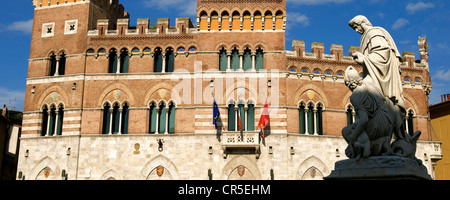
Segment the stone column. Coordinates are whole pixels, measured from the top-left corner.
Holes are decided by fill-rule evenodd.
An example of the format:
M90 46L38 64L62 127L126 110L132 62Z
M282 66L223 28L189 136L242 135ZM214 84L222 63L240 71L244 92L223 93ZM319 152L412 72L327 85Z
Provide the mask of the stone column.
M112 105L110 109L110 122L109 126L110 126L108 135L111 135L112 133L113 115L114 109L114 105Z
M50 125L51 117L51 109L52 108L48 109L48 115L47 128L45 136L49 136Z
M116 74L119 74L120 73L121 63L121 55L120 53L117 57L117 65Z
M54 76L59 76L59 64L61 57L62 56L56 56L56 68Z
M168 119L169 110L169 106L167 104L166 108L166 112L165 117L166 120L164 121L166 122L165 127L165 133L163 134L168 134L168 126L169 128L168 123L169 125L168 121L169 117Z
M159 114L160 109L159 106L157 106L155 107L156 111L156 130L155 134L159 134L159 120L160 112Z
M243 52L239 52L240 63L240 67L239 71L243 71L243 57L244 53Z
M227 56L228 60L227 65L227 71L231 71L231 52L227 52Z
M305 135L309 135L308 122L308 111L309 111L308 107L305 107L304 111L305 119Z
M252 58L252 71L256 71L255 65L256 63L255 62L256 56L256 52L252 52L251 54Z
M120 108L119 111L119 125L118 134L121 135L122 133L121 134L122 122L122 114L123 108Z
M313 121L317 122L312 124L314 125L315 124L316 127L314 129L314 135L318 135L317 131L318 127L317 129L318 125L317 114L318 111L315 107L313 110Z
M165 52L161 52L162 56L162 72L160 73L165 73L166 72L165 67L166 69L166 57Z

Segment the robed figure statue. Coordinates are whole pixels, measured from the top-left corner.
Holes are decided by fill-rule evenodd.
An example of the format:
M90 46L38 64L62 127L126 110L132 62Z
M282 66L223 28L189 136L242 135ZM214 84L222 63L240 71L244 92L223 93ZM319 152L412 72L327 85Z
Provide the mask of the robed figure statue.
M384 29L380 27L374 27L366 17L359 15L352 19L348 24L357 32L362 34L361 43L361 52L357 52L353 54L355 61L363 66L363 76L362 81L356 70L350 66L347 70L345 76L345 83L351 89L353 93L350 99L360 119L353 124L344 128L342 132L344 137L349 145L346 151L346 155L351 158L363 158L371 156L390 155L394 155L408 157L414 157L417 140L421 133L420 130L413 135L407 134L404 127L404 120L406 115L405 102L403 95L403 88L401 80L401 73L400 69L401 57L394 41L390 34ZM396 140L391 144L392 135L394 135Z

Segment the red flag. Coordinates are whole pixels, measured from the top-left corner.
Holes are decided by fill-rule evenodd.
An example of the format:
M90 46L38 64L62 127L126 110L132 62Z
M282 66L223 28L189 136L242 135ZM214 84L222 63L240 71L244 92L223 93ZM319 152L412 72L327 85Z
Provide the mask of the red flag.
M266 128L270 121L268 107L267 98L265 103L264 108L262 112L262 113L258 126L259 127L261 131L260 130L261 137L265 138L264 129Z
M240 110L238 110L238 130L241 131L242 131L242 125L240 115Z

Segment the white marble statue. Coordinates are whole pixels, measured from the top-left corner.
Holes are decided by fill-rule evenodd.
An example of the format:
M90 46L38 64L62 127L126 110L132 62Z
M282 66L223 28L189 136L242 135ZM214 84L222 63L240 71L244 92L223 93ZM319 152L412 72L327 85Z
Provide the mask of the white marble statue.
M373 156L387 156L391 155L415 158L415 154L416 142L422 132L418 131L412 136L406 133L403 123L406 115L400 67L401 59L399 52L390 34L384 29L380 27L374 27L366 17L359 15L352 19L348 24L357 32L362 34L361 43L361 52L357 52L353 54L355 61L363 66L363 78L360 77L358 72L350 65L345 72L345 83L353 93L349 99L354 107L360 119L353 124L342 129L342 134L349 145L346 151L346 155L350 158L354 158L358 159ZM395 140L391 145L391 140L395 134Z

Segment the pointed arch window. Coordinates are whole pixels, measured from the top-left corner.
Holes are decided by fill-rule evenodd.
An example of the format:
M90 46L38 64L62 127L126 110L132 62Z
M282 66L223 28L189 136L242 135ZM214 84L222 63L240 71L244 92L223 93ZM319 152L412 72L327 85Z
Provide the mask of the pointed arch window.
M304 103L301 103L299 107L299 133L301 134L305 134L306 132L306 117L305 112L306 114L306 108Z
M111 49L109 53L109 64L108 73L116 73L117 71L118 59L117 50L115 49Z
M169 72L174 72L174 65L175 57L173 48L169 48L171 47L167 48L165 55L166 70L164 71Z
M169 102L168 115L168 134L174 134L175 132L175 115L176 111L175 108L176 108L174 103L172 101L170 104Z
M255 131L255 107L254 103L250 102L249 102L248 106L247 115L247 130L250 131Z
M50 57L49 69L49 73L48 76L54 76L56 71L56 63L57 65L56 55L52 54Z
M232 50L231 61L231 68L235 71L239 70L240 68L240 60L239 51L236 47Z
M154 54L154 72L161 73L163 69L163 57L161 48L156 48Z
M228 105L228 131L233 131L237 130L235 128L236 122L235 124L236 120L236 116L235 118L236 115L234 102Z
M159 117L158 122L159 120L158 128L159 126L158 133L160 134L164 134L166 131L166 121L167 121L166 117L167 111L165 103L164 102L160 104L159 109Z
M244 50L243 61L243 69L244 71L251 70L252 68L252 58L251 51L248 47Z
M263 50L260 46L256 51L256 56L255 63L256 71L263 70L264 68L264 57Z
M411 135L414 134L414 118L415 114L413 110L411 109L409 109L406 116L404 125L407 132L408 133Z
M315 122L314 117L314 106L311 102L308 106L307 119L308 132L310 135L314 134L314 120Z
M103 119L102 134L110 134L110 124L111 118L110 120L111 115L110 110L111 107L109 103L105 103L103 107Z
M222 48L219 52L219 67L220 71L226 71L228 67L228 59L227 52L223 46Z
M315 134L322 135L323 135L323 106L322 104L318 104L316 107L316 111L315 109L316 115L316 130Z
M120 62L119 68L120 66L119 72L122 73L128 73L129 69L129 54L128 49L122 49L120 55L120 60L119 64Z
M52 105L49 109L46 105L43 107L42 114L41 137L42 136L49 136L62 135L63 122L64 114L64 107L61 103L57 108L56 105Z
M66 63L66 54L63 52L62 52L59 57L59 62L58 60L58 56L57 59L57 66L58 74L55 75L65 75Z
M122 118L120 126L121 128L121 134L128 134L128 130L129 114L129 108L128 103L124 103L123 108L122 106L121 117Z

